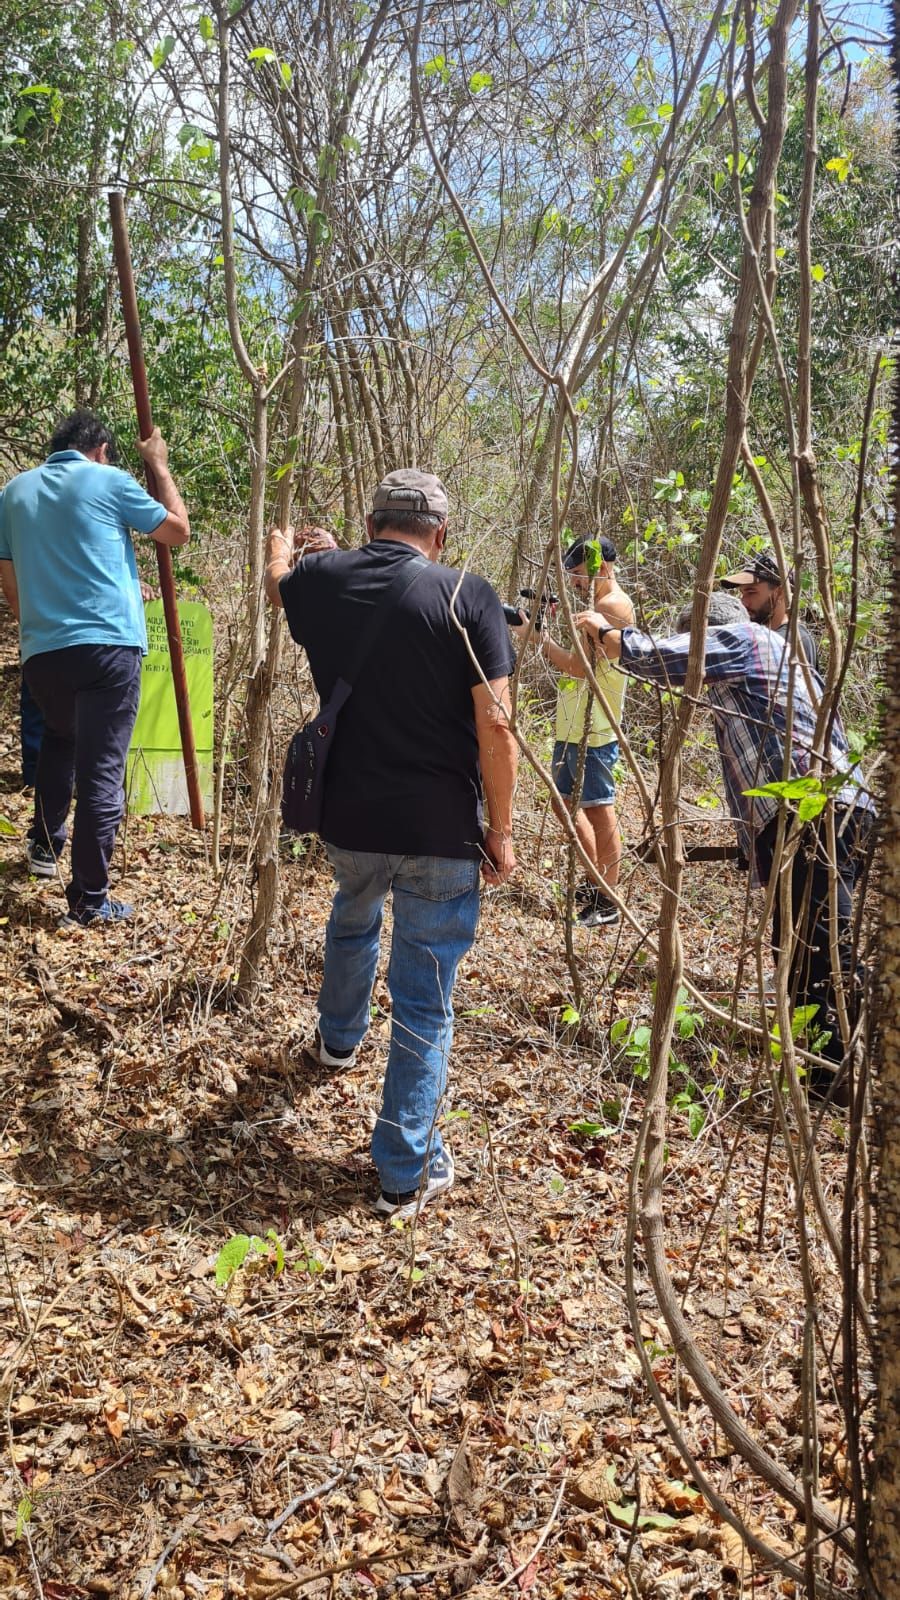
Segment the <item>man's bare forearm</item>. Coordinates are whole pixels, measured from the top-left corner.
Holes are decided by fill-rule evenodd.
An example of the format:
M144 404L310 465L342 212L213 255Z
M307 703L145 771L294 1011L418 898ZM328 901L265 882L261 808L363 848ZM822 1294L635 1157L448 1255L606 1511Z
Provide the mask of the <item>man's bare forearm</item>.
M490 829L508 837L512 837L513 821L513 803L518 761L518 746L505 718L480 722L478 728L479 757Z
M4 559L0 561L0 587L17 623L19 619L19 602L17 582L12 561Z
M188 514L185 504L168 467L157 466L154 466L156 497L170 514L183 521L189 533L190 527Z
M271 529L268 535L266 549L266 562L264 578L264 590L269 603L276 608L282 608L280 584L292 569L292 539L278 529Z

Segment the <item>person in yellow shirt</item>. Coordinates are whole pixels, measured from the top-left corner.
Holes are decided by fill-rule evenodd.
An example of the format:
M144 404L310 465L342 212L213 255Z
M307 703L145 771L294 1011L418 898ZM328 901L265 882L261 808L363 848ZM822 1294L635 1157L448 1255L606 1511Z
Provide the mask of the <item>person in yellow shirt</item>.
M590 718L580 807L574 819L579 841L607 885L615 887L619 878L621 839L616 813L614 768L620 751L611 718L593 692L577 654L560 646L542 630L533 634L542 655L559 674L552 773L560 795L567 800L573 792L586 716ZM564 568L576 596L617 628L634 626L634 608L615 578L616 547L609 538L579 539L564 555ZM585 881L576 890L575 916L579 926L594 927L617 923L620 914L614 902L592 881ZM617 723L621 721L627 677L606 661L600 653L594 673ZM520 638L524 637L527 624L511 629ZM562 809L556 801L553 806L559 815Z

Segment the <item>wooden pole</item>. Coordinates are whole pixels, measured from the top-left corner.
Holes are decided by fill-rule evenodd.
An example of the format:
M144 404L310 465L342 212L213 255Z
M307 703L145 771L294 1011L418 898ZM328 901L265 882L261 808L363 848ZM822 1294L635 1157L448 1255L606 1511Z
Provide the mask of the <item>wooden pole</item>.
M168 546L156 541L156 551L186 778L192 827L203 830L205 821L191 717L171 554ZM153 429L152 417L123 195L114 189L108 195L115 260L119 282L140 439L148 439ZM144 465L148 492L156 497L157 489L155 476L149 465Z

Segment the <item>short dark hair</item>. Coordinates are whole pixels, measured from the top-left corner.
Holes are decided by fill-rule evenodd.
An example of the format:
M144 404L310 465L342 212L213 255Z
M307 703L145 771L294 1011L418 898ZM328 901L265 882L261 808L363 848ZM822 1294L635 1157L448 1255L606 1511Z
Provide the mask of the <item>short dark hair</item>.
M109 461L115 463L119 458L113 433L92 411L79 407L63 418L57 425L50 441L50 454L71 448L86 453L107 444Z
M445 519L436 513L381 509L372 512L372 525L376 536L387 529L423 540L430 538Z

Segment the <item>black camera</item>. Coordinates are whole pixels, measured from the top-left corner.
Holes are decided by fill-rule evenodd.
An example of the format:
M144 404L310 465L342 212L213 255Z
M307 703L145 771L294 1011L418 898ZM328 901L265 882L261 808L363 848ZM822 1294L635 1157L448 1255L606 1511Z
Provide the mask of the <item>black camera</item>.
M549 606L551 614L558 603L558 597L550 591L545 591L542 596L538 605L535 626L536 631L540 631L543 623L544 614ZM531 618L532 612L523 608L519 608L503 603L503 610L506 621L511 625L520 625ZM521 599L533 601L536 597L536 591L532 588L523 588L518 592Z
M502 603L502 608L505 619L509 625L515 626L523 624L527 619L527 613L506 603Z

